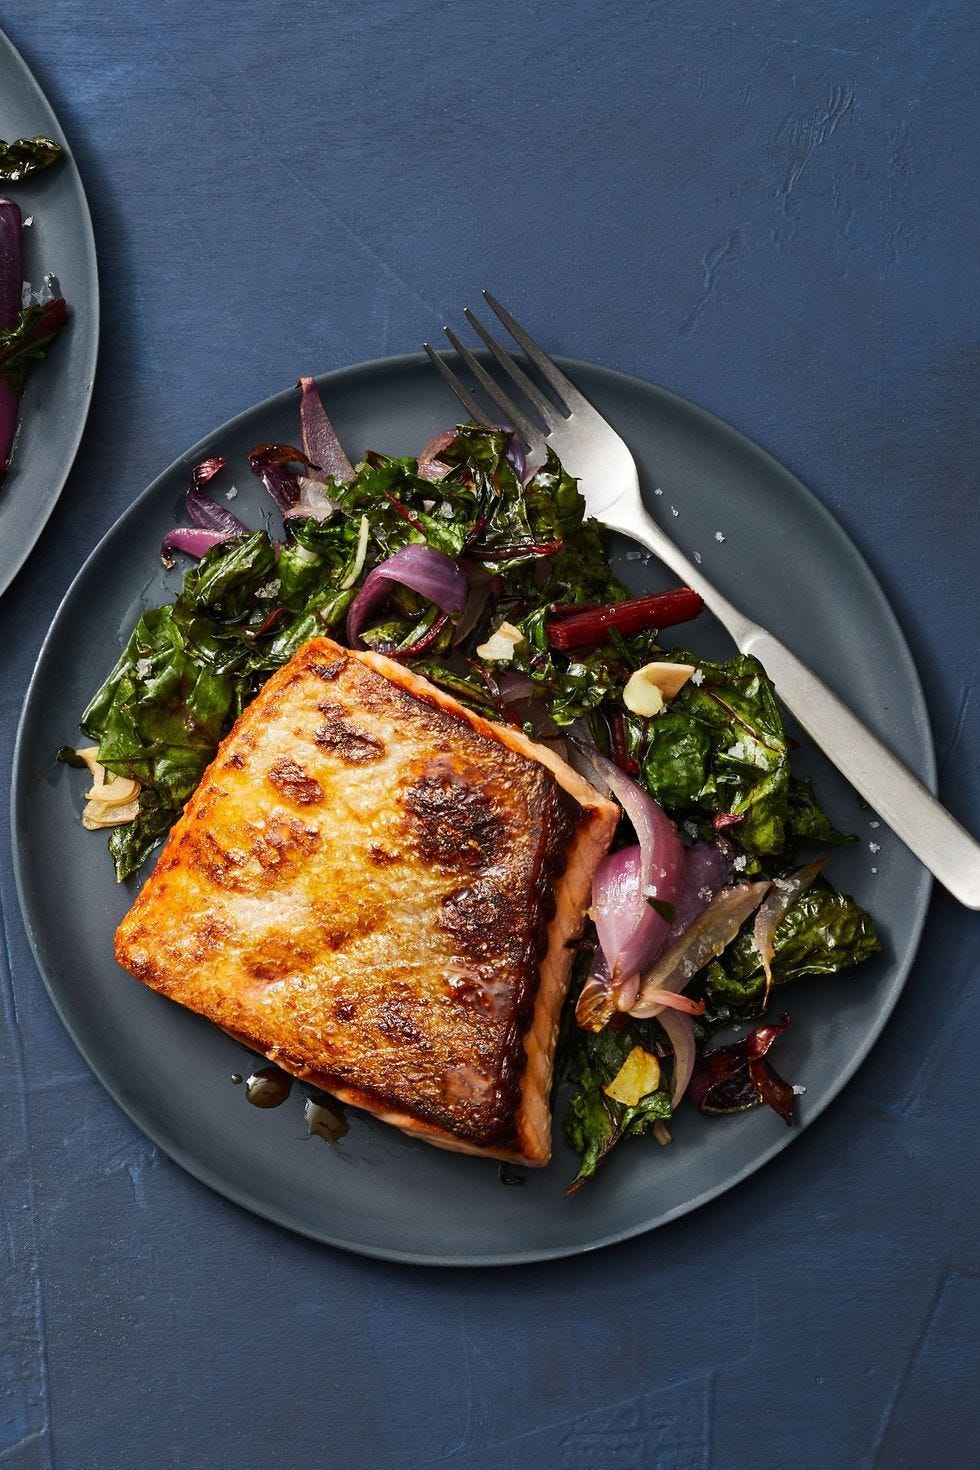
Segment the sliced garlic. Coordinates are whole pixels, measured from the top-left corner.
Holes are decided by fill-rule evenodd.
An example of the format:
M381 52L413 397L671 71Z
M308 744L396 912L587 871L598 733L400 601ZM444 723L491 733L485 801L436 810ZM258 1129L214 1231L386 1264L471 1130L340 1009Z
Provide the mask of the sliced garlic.
M98 755L98 747L94 746L76 750L75 753L84 763L89 770L92 776L97 779L100 771L104 771L97 759Z
M632 1048L614 1079L602 1089L606 1095L627 1106L635 1106L641 1098L658 1089L662 1072L657 1058L637 1045Z
M125 805L116 804L109 805L93 800L88 801L82 815L82 826L88 830L96 830L125 824L135 819L138 813L139 805L138 798Z
M633 673L624 690L623 699L626 707L635 714L648 717L656 715L663 709L665 700L674 698L696 671L695 666L680 663L652 662Z
M499 662L507 662L513 659L515 648L524 641L524 636L519 629L505 621L496 630L486 642L476 648L476 654L483 659Z
M652 717L658 714L664 707L663 695L657 685L644 679L644 669L634 672L623 691L623 701L627 709L638 716Z
M87 801L96 802L107 807L130 804L137 797L140 787L137 781L121 776L115 776L111 781L106 781L106 773L103 767L99 766L99 772L96 776L93 786L84 794Z
M90 771L94 781L91 787L85 794L86 804L82 816L82 824L88 831L120 825L133 820L137 815L140 783L134 779L116 775L107 781L107 770L98 760L98 747L86 747L75 752Z

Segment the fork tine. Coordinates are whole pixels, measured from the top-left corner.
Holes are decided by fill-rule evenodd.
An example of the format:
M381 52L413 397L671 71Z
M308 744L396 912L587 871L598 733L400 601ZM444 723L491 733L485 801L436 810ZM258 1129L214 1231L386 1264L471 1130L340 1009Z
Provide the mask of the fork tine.
M555 392L570 411L596 413L593 407L509 313L487 290L482 292L488 304Z
M504 370L528 398L551 432L563 422L563 416L553 403L544 396L538 388L493 337L469 308L464 308L464 315Z
M423 343L423 347L430 360L445 380L474 422L487 423L487 416L460 380L428 343Z
M529 448L533 449L544 441L541 432L519 408L512 402L482 365L460 341L450 328L446 327L444 331L454 349L479 382L487 394L506 416L512 426L517 427Z

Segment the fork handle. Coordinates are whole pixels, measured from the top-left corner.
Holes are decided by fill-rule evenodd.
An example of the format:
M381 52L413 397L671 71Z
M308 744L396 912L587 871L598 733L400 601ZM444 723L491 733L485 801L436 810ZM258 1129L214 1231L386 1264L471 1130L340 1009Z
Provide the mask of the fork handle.
M774 682L781 699L809 735L910 850L959 901L973 910L980 909L980 845L925 787L794 654L769 632L757 628L740 644L742 651L757 656Z
M618 525L611 516L613 527L642 543L696 591L731 634L741 652L757 656L772 679L782 701L802 727L903 842L953 896L972 910L980 909L980 845L914 775L857 718L835 694L774 636L749 620L715 590L699 571L648 516Z

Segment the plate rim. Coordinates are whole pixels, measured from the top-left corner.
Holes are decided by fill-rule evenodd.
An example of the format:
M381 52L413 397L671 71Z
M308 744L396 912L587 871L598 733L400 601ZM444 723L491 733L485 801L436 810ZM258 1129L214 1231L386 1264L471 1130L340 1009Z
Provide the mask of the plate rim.
M83 408L69 437L64 470L59 484L35 520L6 568L0 568L0 598L7 591L19 575L35 548L62 495L75 464L91 410L98 361L101 327L101 310L98 253L90 208L83 180L65 130L29 64L4 30L0 27L0 55L5 50L22 73L29 89L33 92L42 112L46 112L54 124L53 131L59 136L64 157L58 171L70 170L80 203L79 218L87 247L84 274L88 277L87 290L92 319L84 365L85 381Z
M880 1013L868 1028L827 1100L811 1116L777 1136L741 1169L656 1218L614 1230L586 1243L474 1255L426 1254L344 1238L301 1226L273 1204L234 1181L222 1178L172 1139L165 1141L139 1104L123 1101L120 1091L86 1053L49 980L44 958L46 941L31 922L26 890L26 853L22 851L18 814L26 755L26 724L42 668L80 581L107 541L140 512L185 461L190 461L257 411L284 408L295 398L294 384L238 412L177 456L139 493L88 552L64 594L41 643L19 717L11 765L9 816L14 875L21 919L40 978L63 1026L90 1070L124 1115L181 1168L229 1202L303 1238L360 1256L404 1265L449 1268L477 1268L518 1266L585 1255L638 1237L677 1220L738 1186L774 1159L836 1102L866 1058L892 1016L918 953L933 885L932 875L922 866L918 872L917 911L904 955L895 957ZM572 378L578 368L603 375L613 382L654 391L682 411L730 437L780 475L790 479L863 572L895 639L908 689L912 724L923 745L920 777L933 794L937 785L936 755L926 700L914 659L898 619L871 565L834 515L791 469L734 425L708 409L642 376L589 360L557 355L553 358ZM318 387L328 390L331 382L379 374L432 368L423 352L377 358L340 367L316 376Z

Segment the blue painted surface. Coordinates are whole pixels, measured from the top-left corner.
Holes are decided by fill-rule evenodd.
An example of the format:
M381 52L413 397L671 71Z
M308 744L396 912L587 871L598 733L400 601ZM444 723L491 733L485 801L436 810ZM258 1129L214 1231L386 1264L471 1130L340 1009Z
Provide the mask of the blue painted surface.
M20 0L3 18L59 113L86 180L101 252L104 338L94 409L76 471L33 557L0 607L3 767L37 646L80 559L144 484L207 429L298 375L415 347L489 283L552 348L642 373L706 404L773 450L815 489L870 559L903 622L930 697L945 802L980 829L976 726L976 342L975 39L969 0L866 0L620 3L270 3ZM424 1272L350 1258L285 1235L212 1196L147 1144L90 1077L55 1018L28 953L3 841L0 1084L0 1466L65 1470L280 1465L372 1470L692 1470L752 1467L943 1467L975 1460L980 1299L976 1204L978 1105L971 996L978 960L978 921L938 894L906 995L867 1065L829 1112L763 1173L685 1221L591 1259L489 1274Z

